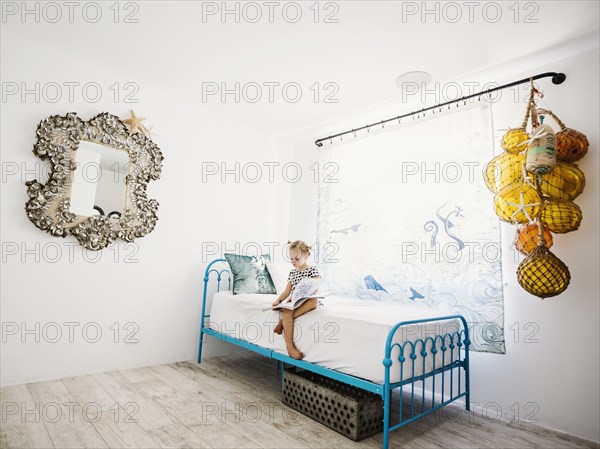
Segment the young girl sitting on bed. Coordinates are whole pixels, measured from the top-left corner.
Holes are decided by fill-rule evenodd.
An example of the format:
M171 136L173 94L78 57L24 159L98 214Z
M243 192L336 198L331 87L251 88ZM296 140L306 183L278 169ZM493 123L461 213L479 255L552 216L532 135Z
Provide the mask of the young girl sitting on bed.
M289 251L291 262L294 267L290 272L287 285L285 289L273 303L273 308L282 302L291 300L291 294L301 280L308 277L319 279L320 274L316 267L307 265L307 261L310 254L311 247L303 241L298 240L293 242L289 242ZM318 307L318 299L314 298L308 300L295 310L282 309L280 320L274 329L275 333L280 334L283 332L288 353L293 359L302 359L304 354L297 349L293 341L294 319Z

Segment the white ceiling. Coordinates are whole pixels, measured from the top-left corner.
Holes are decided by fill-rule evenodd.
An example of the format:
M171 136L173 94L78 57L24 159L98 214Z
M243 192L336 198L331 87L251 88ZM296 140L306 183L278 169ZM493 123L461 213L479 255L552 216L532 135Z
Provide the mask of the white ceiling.
M202 82L257 83L263 86L264 99L257 103L235 103L230 95L225 104L216 96L208 98L207 105L269 133L282 134L298 131L399 96L395 80L399 74L414 70L431 72L434 81L450 80L533 53L597 30L599 25L599 1L541 1L520 3L520 19L515 22L515 2L501 2L502 17L495 23L485 20L480 6L474 10L474 21L470 23L465 2L452 2L462 7L462 17L456 24L441 20L437 24L432 14L423 22L419 15L402 17L403 2L420 7L421 2L377 1L338 1L337 23L314 23L311 7L315 2L302 2L303 17L295 24L282 19L281 9L275 9L274 24L267 20L268 8L261 1L263 17L258 23L235 22L231 15L224 24L218 16L209 16L203 23L202 2L138 2L137 23L113 23L108 7L112 2L104 4L102 20L94 24L79 20L69 23L64 19L57 23L9 20L1 25L4 30L78 57L87 62L124 75L133 80L154 85L175 95L200 99ZM286 102L276 87L274 103L267 102L265 82L299 83L304 95L298 103ZM338 85L337 103L315 103L310 88L316 82ZM321 14L334 10L326 2L320 2ZM525 23L525 16L532 13L537 23ZM449 16L456 10L445 9ZM331 93L321 88L321 94Z

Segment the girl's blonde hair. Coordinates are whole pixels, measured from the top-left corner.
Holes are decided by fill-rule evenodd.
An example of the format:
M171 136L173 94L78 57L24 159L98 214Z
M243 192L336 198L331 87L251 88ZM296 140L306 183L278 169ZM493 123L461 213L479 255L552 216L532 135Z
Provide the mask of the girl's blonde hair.
M305 242L301 240L292 241L288 240L289 249L298 249L303 253L308 254L306 255L310 256L312 247L310 246Z

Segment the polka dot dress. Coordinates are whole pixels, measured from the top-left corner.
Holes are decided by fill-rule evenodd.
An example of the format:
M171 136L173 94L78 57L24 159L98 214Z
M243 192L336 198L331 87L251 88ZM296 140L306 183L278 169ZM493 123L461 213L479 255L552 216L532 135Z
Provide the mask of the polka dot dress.
M319 277L321 276L318 270L315 266L310 266L303 270L292 269L289 274L288 279L292 287L292 292L297 285L302 279L306 278Z

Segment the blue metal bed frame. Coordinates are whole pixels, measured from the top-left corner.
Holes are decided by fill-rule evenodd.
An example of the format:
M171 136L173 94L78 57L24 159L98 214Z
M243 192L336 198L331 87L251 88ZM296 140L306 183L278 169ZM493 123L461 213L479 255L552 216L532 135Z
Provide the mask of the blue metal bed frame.
M287 355L224 334L205 326L205 319L211 317L205 313L208 284L212 273L216 273L217 291L219 291L223 274L227 273L228 289L231 289L231 273L228 268L218 270L212 266L218 263L227 263L226 259L215 259L205 269L198 357L198 363L201 363L203 336L209 335L250 350L272 359L331 378L380 395L384 403L383 449L388 449L390 432L431 413L452 402L464 397L466 410L470 410L469 349L470 343L467 322L463 316L455 315L433 318L398 322L389 332L387 339L382 362L384 366L384 383L380 384L301 360L294 359ZM394 336L399 329L412 325L445 321L457 319L462 322L462 329L433 336L393 343ZM399 410L396 424L392 424L392 391L399 389ZM403 417L403 405L408 406L403 400L402 388L407 386L410 391L410 413L408 417ZM400 381L390 382L390 371L395 359L400 365ZM436 404L436 378L441 378L441 402ZM410 363L412 376L407 379L402 379L405 363ZM425 401L426 379L429 379L432 393L431 400ZM445 383L448 379L447 371L450 375L449 384L450 394L448 399L444 396ZM415 376L415 368L420 355L422 366L422 374ZM436 354L442 350L442 366L436 368ZM428 356L432 357L432 369L426 373L426 360ZM421 383L421 398L415 397L415 384ZM392 357L392 352L396 347L399 355ZM454 370L458 370L458 378L454 379ZM421 405L415 414L415 403ZM449 352L449 359L446 364L446 356ZM461 380L461 370L465 372ZM282 368L282 380L285 372ZM455 393L455 379L457 384Z

